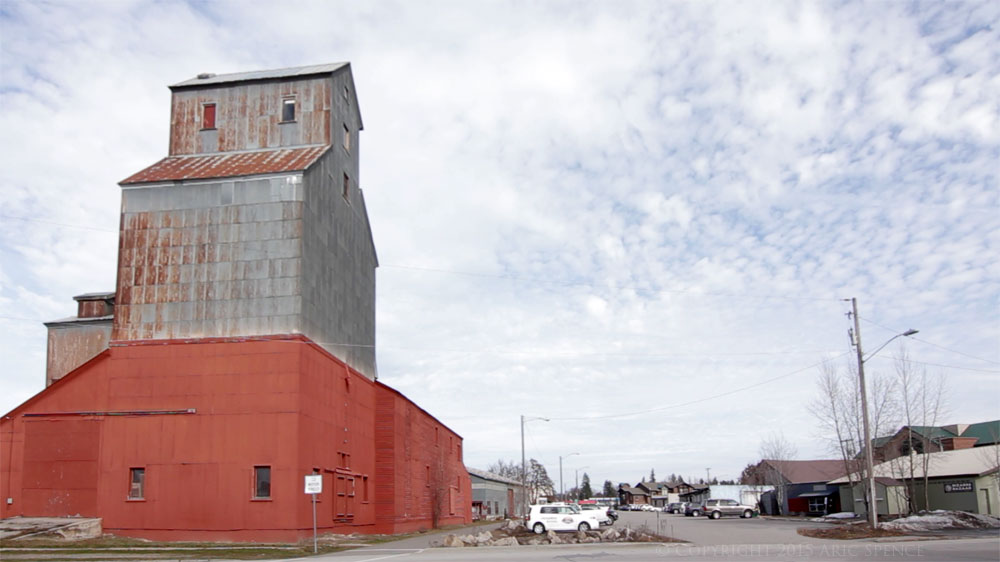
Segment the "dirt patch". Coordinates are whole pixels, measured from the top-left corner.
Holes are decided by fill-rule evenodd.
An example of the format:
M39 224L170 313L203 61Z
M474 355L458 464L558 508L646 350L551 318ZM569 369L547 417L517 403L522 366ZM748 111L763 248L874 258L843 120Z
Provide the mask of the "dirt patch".
M829 528L800 528L796 530L799 535L816 538L848 540L868 538L906 536L908 533L898 530L881 528L873 529L869 523L853 523L836 525Z

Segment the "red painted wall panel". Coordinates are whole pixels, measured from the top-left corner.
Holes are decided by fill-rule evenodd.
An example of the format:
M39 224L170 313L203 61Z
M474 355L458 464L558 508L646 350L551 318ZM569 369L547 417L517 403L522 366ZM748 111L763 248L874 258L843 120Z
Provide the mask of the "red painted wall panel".
M461 438L394 390L365 378L302 336L278 339L245 341L198 340L118 345L71 373L0 420L0 496L14 498L13 505L0 504L1 517L80 514L101 516L108 532L159 539L289 540L310 536L312 529L311 499L303 492L303 476L317 468L324 476L324 488L317 511L322 532L399 532L430 527L435 518L434 499L438 500L438 524L470 522L470 484L459 454ZM271 466L271 498L253 499L253 466ZM142 500L129 500L129 468L145 468L145 488ZM435 467L428 487L427 466Z

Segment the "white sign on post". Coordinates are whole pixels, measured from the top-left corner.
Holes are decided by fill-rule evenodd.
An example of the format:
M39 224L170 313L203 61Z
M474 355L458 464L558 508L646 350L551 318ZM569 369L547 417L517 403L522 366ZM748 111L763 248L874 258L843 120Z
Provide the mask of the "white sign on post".
M305 494L317 494L322 493L322 474L311 474L309 475L305 475Z

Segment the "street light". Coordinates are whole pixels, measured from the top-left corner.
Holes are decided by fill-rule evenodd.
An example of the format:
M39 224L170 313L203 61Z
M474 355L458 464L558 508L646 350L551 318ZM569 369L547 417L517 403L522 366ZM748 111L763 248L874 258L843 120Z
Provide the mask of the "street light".
M869 521L873 529L877 528L878 524L877 503L872 445L864 370L864 363L884 348L891 342L900 337L908 337L918 333L918 330L910 329L894 336L880 346L872 353L865 357L862 351L860 331L860 325L857 307L857 298L851 298L854 320L854 343L857 355L860 392L861 396L863 419L863 427L866 453L865 458L866 469L868 473Z
M571 453L567 455L559 457L560 486L560 495L562 500L565 500L564 488L563 483L562 460L571 456L577 455L581 454L577 452L578 453Z
M576 473L576 482L575 486L577 491L577 500L581 500L581 491L579 485L579 471L585 469L589 468L589 464L588 466L579 467L575 469Z
M520 417L521 441L522 462L521 479L523 502L523 511L522 515L527 515L528 511L528 499L526 473L525 444L524 435L524 426L526 422L539 420L548 422L550 418L538 417L530 417L526 418L523 414Z

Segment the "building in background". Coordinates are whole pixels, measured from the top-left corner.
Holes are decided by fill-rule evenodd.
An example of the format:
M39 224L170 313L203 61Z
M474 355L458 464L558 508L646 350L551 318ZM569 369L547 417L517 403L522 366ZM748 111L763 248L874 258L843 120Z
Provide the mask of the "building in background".
M765 514L802 515L823 515L842 511L838 486L828 485L829 481L846 473L846 463L842 460L831 459L809 460L770 460L764 459L756 467L755 472L765 476L764 481L773 486L773 490L763 494L761 498L761 512Z
M523 516L522 510L524 489L520 482L488 471L471 468L467 468L471 480L472 498L472 510L474 519L493 519L517 517Z
M48 387L0 419L0 516L99 516L110 533L159 539L288 540L312 534L312 506L302 484L305 474L322 474L317 523L321 532L395 533L470 521L471 484L462 462L462 437L396 391L375 380L375 249L358 177L361 118L349 64L338 64L224 75L203 74L173 86L168 156L123 181L116 293L81 296L78 317L49 324Z
M912 492L916 510L957 510L997 516L1000 512L1000 445L993 444L980 447L974 447L913 455L912 476L909 465L903 465L895 459L874 465L879 515L904 515L910 512L905 494ZM833 480L828 484L839 487L842 505L853 504L855 513L866 514L864 481L859 482L859 474L853 474L849 479L846 475ZM928 486L926 495L924 489L925 466Z

